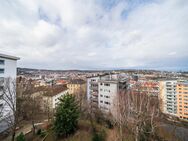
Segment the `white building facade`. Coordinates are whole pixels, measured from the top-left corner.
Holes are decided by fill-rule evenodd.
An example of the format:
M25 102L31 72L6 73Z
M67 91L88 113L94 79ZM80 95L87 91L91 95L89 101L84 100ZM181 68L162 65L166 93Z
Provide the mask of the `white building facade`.
M113 115L115 115L116 109L115 111L117 97L121 86L123 85L127 85L126 81L125 81L118 77L118 74L109 74L111 75L106 75L91 77L87 79L87 95L88 101L89 101L92 108L92 109L96 109L98 108L102 111L106 113L110 113ZM124 88L126 88L125 86Z
M9 113L9 115L11 114L11 110L4 100L3 99L4 97L3 92L4 86L4 82L6 78L10 78L10 80L15 81L16 81L17 69L17 60L20 58L16 57L3 54L0 54L0 132L2 132L8 128L8 126L4 119L5 119L5 118ZM16 101L16 95L14 98L14 101Z
M115 104L114 102L117 97L118 93L118 82L116 81L105 81L101 80L103 81L99 81L99 98L98 105L101 110L106 112L109 113L107 112L113 113L113 111Z
M177 93L176 89L177 85L177 80L162 80L164 81L160 81L160 93L159 95L161 106L160 106L163 113L168 114L175 116L176 116L177 112Z
M49 107L49 109L53 111L57 106L59 102L59 98L60 98L65 95L69 93L69 90L67 89L63 90L61 92L48 95L44 95L43 97L43 101L42 106L45 111L46 106L47 107Z

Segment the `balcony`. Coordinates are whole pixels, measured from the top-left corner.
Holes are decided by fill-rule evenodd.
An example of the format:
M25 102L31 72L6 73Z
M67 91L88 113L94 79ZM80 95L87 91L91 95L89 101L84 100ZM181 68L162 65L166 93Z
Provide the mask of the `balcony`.
M98 93L95 92L90 95L94 96L98 97Z
M93 103L93 102L98 104L98 98L94 98L92 97L90 98L92 103Z
M92 90L98 90L98 87L96 86L90 86L89 88Z
M88 83L93 84L98 84L98 82L96 81L91 81Z
M4 104L5 103L0 97L0 105Z

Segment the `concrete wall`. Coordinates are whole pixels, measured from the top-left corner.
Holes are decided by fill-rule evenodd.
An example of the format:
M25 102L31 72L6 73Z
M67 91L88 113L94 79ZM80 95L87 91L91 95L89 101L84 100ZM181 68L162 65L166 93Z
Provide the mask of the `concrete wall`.
M99 92L99 99L98 104L99 102L99 108L104 111L107 112L111 112L113 115L114 102L116 98L118 90L118 85L117 83L105 82L101 82L100 81L98 90ZM104 84L109 84L109 86L107 86ZM106 103L107 102L109 103Z
M5 78L9 78L10 76L11 80L12 81L16 81L17 69L17 60L8 59L0 57L0 60L4 60L4 64L0 64L0 69L4 69L4 73L1 73L0 75L1 79ZM0 108L3 108L3 114L2 112L3 117L0 118L0 132L1 132L7 129L8 127L4 119L7 114L11 116L12 113L10 107L4 102L6 101L0 100L1 106ZM15 96L15 100L16 102L16 98Z

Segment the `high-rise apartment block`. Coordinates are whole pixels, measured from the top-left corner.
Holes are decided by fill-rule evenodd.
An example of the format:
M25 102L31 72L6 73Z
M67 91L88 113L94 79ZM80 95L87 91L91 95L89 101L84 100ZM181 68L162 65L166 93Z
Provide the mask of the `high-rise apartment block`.
M186 80L163 80L159 82L160 92L159 96L160 104L160 108L163 113L178 117L179 118L188 121L188 81Z
M177 112L177 94L176 90L177 84L177 80L163 80L159 82L160 92L159 96L160 108L163 113L172 115L176 116Z
M116 102L115 101L117 97L120 90L122 89L126 89L127 87L127 83L126 79L121 78L118 74L111 74L109 75L105 75L92 77L88 78L87 83L87 95L89 102L90 100L91 106L94 110L95 109L99 108L101 111L108 113L115 114L115 106Z
M188 122L188 81L181 81L177 83L177 115L180 119L187 120Z
M4 119L6 119L4 118L8 116L6 115L10 115L12 114L11 111L10 107L9 107L3 99L4 99L3 91L4 87L4 82L6 78L12 78L10 79L16 81L17 67L17 60L20 59L16 57L3 54L0 54L0 132L1 132L7 129L8 126ZM16 102L16 98L15 96L15 100Z

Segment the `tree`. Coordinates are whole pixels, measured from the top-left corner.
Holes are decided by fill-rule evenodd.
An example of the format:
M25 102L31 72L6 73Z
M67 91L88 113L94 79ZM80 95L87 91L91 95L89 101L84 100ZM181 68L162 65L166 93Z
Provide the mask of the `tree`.
M14 141L16 132L16 128L19 122L18 114L16 106L16 80L14 80L10 78L5 78L3 83L3 87L2 91L3 95L2 94L3 106L1 112L2 112L2 116L1 114L3 120L7 123L9 129L10 127L11 131L12 136L11 140Z
M31 122L33 129L33 136L35 133L35 124L36 120L35 122L35 117L39 114L41 110L40 109L40 104L39 106L40 100L38 98L32 97L27 97L27 102L26 102L28 109L27 114L29 118L28 118Z
M131 109L130 91L126 89L124 90L120 90L114 102L115 104L114 117L115 115L113 122L114 120L114 124L118 127L119 131L119 138L120 138L119 140L123 141L124 139L124 133L123 135L124 128L128 129L128 130L130 129L129 125L128 125L131 119L130 117Z
M156 129L159 125L160 126L157 121L159 120L159 108L158 99L155 97L150 97L150 96L138 93L139 94L135 94L131 92L130 95L130 99L131 107L130 105L131 111L130 115L133 120L132 127L133 125L133 132L135 135L135 140L138 141L142 141L142 140L146 141L153 140L158 137L156 134Z
M21 79L19 78L17 81L17 102L19 102L18 104L17 111L21 119L22 118L23 120L27 120L31 121L31 124L33 128L33 134L35 134L35 122L36 118L41 111L40 103L41 101L40 96L34 96L34 93L39 91L39 90L35 88L32 84L31 80Z
M55 133L58 137L61 136L67 136L75 132L77 128L78 121L79 115L79 107L76 101L75 96L68 94L59 99L60 101L60 102L57 107L55 117L54 127Z
M157 98L146 95L139 92L140 88L137 85L138 92L136 93L133 92L132 89L120 90L120 91L117 96L115 103L116 106L115 111L116 111L114 119L115 123L119 128L120 138L121 141L123 141L123 135L124 128L125 128L134 135L136 141L140 141L143 140L145 141L150 140L156 137L156 133L155 129L159 126L157 121L159 117L158 99Z

